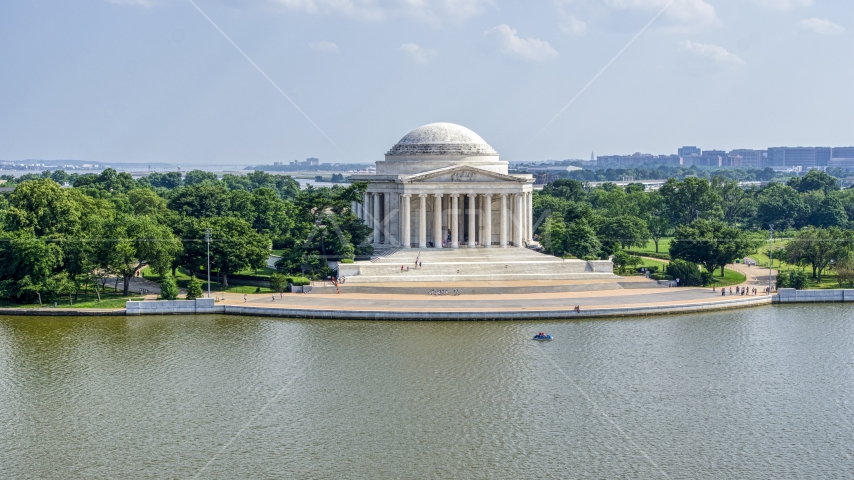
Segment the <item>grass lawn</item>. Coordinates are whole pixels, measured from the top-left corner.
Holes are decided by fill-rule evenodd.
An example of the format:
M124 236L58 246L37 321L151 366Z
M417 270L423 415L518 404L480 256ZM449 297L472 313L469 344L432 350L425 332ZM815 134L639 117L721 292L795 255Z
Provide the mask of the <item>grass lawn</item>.
M274 268L265 267L257 270L251 270L251 269L238 272L236 274L243 275L248 275L262 277L268 277L277 272Z
M787 265L785 262L781 262L782 254L783 253L777 250L783 248L789 241L788 239L774 240L774 251L773 268L780 268ZM767 267L769 259L768 254L768 243L766 242L755 252L747 256L757 261L760 266L765 266Z
M667 237L659 240L659 248L658 253L663 254L668 254L671 240L671 237ZM652 253L656 253L655 247L655 243L650 240L645 247L642 248L634 247L630 250L634 251Z
M713 275L713 281L710 286L722 287L740 284L746 282L746 276L739 272L729 269L725 269L725 275L722 279L720 276L720 271L718 268Z
M281 256L284 254L285 250L283 249L273 249L272 251L271 249L271 254L277 256Z
M102 292L101 297L102 301L98 303L96 294L92 293L86 294L79 294L77 302L72 305L69 302L69 298L66 294L56 298L57 306L61 308L74 308L113 309L124 308L128 299L135 301L143 300L143 297L133 296L124 296L119 293L112 292L106 293ZM41 306L37 303L21 304L6 302L1 302L0 306L9 308L37 308ZM45 301L43 307L52 307L54 303Z

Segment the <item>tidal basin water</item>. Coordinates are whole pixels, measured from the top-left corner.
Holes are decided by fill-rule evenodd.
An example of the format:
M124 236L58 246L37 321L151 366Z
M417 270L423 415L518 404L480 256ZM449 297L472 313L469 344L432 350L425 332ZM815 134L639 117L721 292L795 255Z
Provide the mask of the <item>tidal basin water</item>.
M854 307L839 305L758 308L710 314L613 320L540 322L405 322L305 321L226 316L78 318L0 317L0 478L484 478L850 478L854 473ZM529 338L541 329L556 336L551 343L535 343Z

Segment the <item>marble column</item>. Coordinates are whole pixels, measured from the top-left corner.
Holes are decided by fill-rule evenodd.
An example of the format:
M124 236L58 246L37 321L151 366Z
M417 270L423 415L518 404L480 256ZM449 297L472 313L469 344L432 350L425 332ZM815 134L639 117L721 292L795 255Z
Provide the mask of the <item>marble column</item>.
M468 193L468 237L467 246L470 248L474 248L476 245L476 211L475 198L476 198L474 193Z
M483 246L487 248L491 248L492 244L492 194L483 194L484 208L484 227Z
M443 194L434 194L433 211L433 238L434 248L442 248L442 200Z
M411 195L409 194L402 195L403 201L403 207L402 216L403 228L402 235L403 239L402 243L404 248L411 248L411 224L410 209L411 205L410 201Z
M527 194L528 200L527 204L528 208L528 239L527 237L528 242L533 242L533 203L532 205L533 199L533 192L528 192Z
M500 194L500 229L499 248L507 248L508 234L507 209L507 194Z
M525 242L527 238L527 229L528 225L527 216L527 196L524 192L521 195L521 208L519 212L520 218L522 238L522 241Z
M372 214L371 224L373 228L373 244L380 244L380 221L379 223L380 215L380 208L379 193L372 193L371 198L373 209L373 216Z
M364 209L363 213L364 217L364 223L367 225L372 225L372 217L373 213L372 206L373 195L367 192L364 195Z
M523 197L524 196L520 193L514 195L515 199L515 206L514 211L513 221L514 231L513 240L514 246L518 247L522 246L522 220L521 216Z
M427 223L426 206L426 202L427 194L419 194L419 201L420 199L419 208L419 248L427 248Z
M391 213L391 195L388 193L383 193L383 216L382 225L383 243L387 245L392 245L392 241L390 227Z
M451 248L459 248L459 194L452 194L451 197L452 205L451 210L452 214L451 227Z

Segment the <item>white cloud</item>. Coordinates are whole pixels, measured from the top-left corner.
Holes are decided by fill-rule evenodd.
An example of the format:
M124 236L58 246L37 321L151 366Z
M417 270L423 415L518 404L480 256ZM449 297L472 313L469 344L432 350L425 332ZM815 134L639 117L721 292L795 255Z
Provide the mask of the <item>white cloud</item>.
M575 36L584 36L587 31L587 24L574 16L570 15L567 15L565 21L560 23L559 26L564 32Z
M827 19L812 18L810 19L802 20L799 25L801 31L830 36L846 34L846 29L843 27Z
M310 48L316 51L327 53L336 53L339 51L339 47L334 42L326 41L320 41L318 42L313 42L309 43Z
M492 0L269 0L287 9L302 11L315 14L322 13L339 14L373 20L385 18L389 16L406 16L427 24L435 26L441 26L443 20L450 21L458 21L481 13L486 5L490 4Z
M153 2L149 0L107 0L107 2L119 5L126 5L141 6L147 8L154 6Z
M400 46L400 50L406 53L413 62L423 65L427 64L439 54L434 49L425 48L413 43L405 43Z
M743 59L736 55L729 52L722 47L716 45L695 43L687 40L679 43L679 51L686 66L695 71L722 70L720 69L734 70L747 64Z
M670 0L552 0L563 20L559 25L565 32L576 35L587 31L589 27L598 26L602 28L623 28L629 24L638 26L667 6L662 16L657 22L669 30L682 32L693 31L720 24L715 8L705 0L675 0L671 5ZM584 25L582 30L573 27L573 23Z
M797 7L808 7L812 5L812 0L751 0L756 4L768 8L785 11L791 10Z
M507 24L502 24L484 33L484 35L496 38L499 44L501 52L513 57L529 61L544 61L553 59L558 57L557 51L546 41L530 37L523 39L517 35L517 31L511 28Z

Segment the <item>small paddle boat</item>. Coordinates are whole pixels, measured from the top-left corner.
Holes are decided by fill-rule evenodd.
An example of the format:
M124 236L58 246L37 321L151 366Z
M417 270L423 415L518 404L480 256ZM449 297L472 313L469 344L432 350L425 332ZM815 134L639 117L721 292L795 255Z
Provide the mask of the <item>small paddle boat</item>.
M532 338L534 339L532 340L541 341L548 341L553 340L553 337L549 334L545 334L544 332L540 332Z

